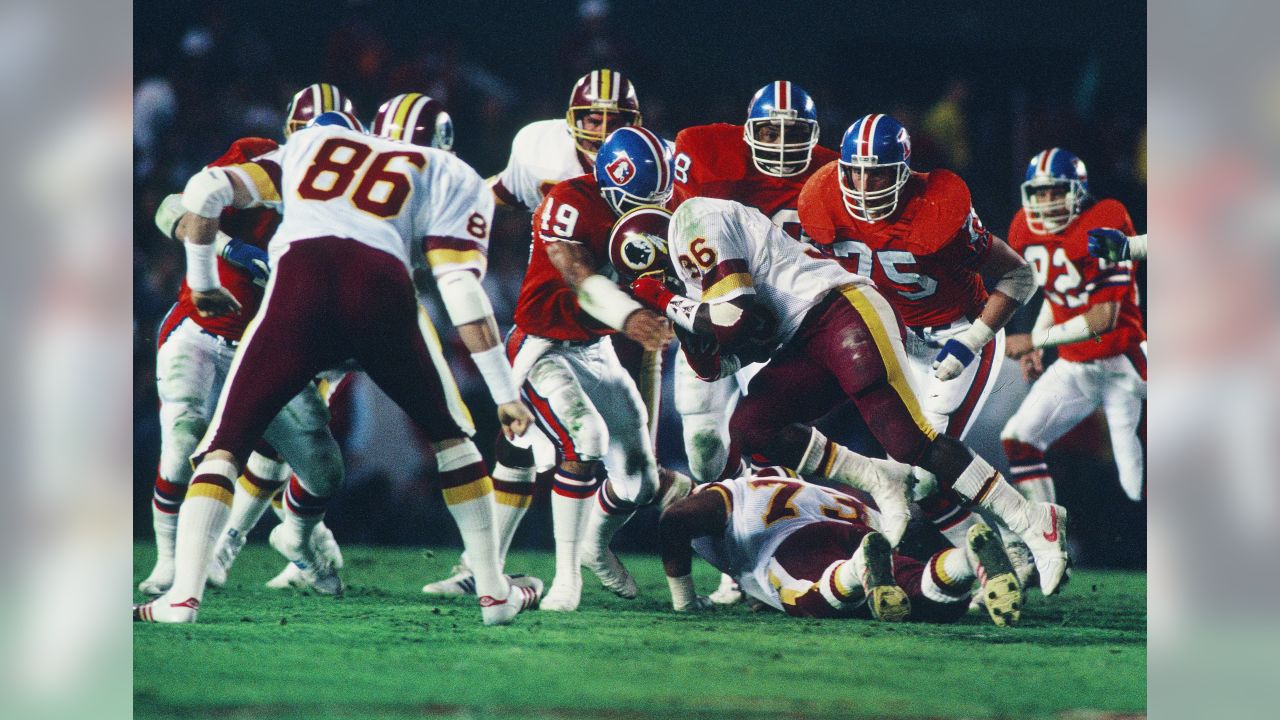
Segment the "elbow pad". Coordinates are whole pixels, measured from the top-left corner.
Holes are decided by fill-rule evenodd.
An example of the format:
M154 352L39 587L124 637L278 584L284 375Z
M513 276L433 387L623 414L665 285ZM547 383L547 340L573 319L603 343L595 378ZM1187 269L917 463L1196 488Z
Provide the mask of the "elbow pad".
M993 289L1006 295L1021 304L1025 304L1034 294L1037 287L1032 269L1029 264L1022 264L1002 276Z
M455 327L483 320L493 315L492 307L486 293L476 276L468 269L446 273L437 279L437 286L449 317Z
M185 210L205 218L214 219L219 218L223 210L234 203L234 189L230 180L221 168L209 168L198 173L189 180L181 197L182 205Z
M158 207L155 216L155 223L160 232L170 239L176 239L177 224L186 211L182 203L182 194L174 193L165 197Z

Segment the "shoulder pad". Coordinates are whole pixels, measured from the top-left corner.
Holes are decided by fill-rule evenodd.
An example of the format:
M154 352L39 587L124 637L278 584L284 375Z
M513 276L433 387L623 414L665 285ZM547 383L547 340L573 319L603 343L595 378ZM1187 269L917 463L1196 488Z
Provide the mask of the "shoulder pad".
M912 201L920 204L912 221L911 232L907 242L916 254L926 255L940 251L951 241L967 220L972 209L971 198L968 187L961 178L951 171L939 169L923 175L925 184L920 196Z

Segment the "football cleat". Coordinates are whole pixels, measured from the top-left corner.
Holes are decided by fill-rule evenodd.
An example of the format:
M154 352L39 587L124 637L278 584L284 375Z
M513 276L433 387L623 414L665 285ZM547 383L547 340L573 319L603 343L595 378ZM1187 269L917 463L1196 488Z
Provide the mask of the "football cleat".
M712 593L708 596L710 601L718 605L732 605L738 603L743 598L743 594L738 584L733 577L727 574L722 574L719 587Z
M1038 584L1038 578L1033 558L1030 549L1019 538L1005 543L1006 553L1012 565L1020 587L1024 590L1034 584Z
M904 622L911 613L910 601L905 591L897 585L893 572L893 551L888 539L880 533L872 532L864 536L860 546L863 556L861 579L869 609L875 619L886 622Z
M506 600L497 600L488 595L479 597L483 621L486 626L503 625L510 624L518 613L538 607L543 588L542 580L529 576L527 585L509 585L509 591Z
M634 599L638 593L637 585L634 579L624 565L608 547L597 550L588 547L583 549L581 563L596 575L606 589L625 599Z
M862 473L854 472L841 465L833 470L833 479L870 494L879 511L881 531L892 547L896 546L905 532L910 519L909 507L911 480L910 467L903 464L874 458L867 458L871 468L870 472Z
M1054 594L1065 581L1070 563L1067 547L1066 532L1067 512L1064 507L1051 503L1034 503L1031 510L1031 522L1027 530L1019 535L1032 554L1035 567L1039 575L1040 587L1045 597Z
M299 569L291 563L287 563L279 573L265 583L265 587L276 590L293 589L307 589L307 583L303 578Z
M970 563L977 571L981 583L980 594L983 604L995 625L1000 626L1014 625L1020 620L1021 610L1024 603L1023 593L1012 564L1009 559L995 532L985 524L975 523L967 532L966 545Z
M159 596L168 591L172 584L174 576L174 561L172 557L165 559L158 559L152 571L138 586L138 590L142 593L149 596Z
M191 597L179 602L173 602L164 595L149 602L133 606L132 612L133 622L143 622L173 624L194 623L200 606L200 600Z
M215 587L223 587L227 580L229 572L245 543L245 537L234 528L229 528L219 539L213 555L209 562L207 583Z
M331 563L335 569L342 569L345 563L341 550L331 530L322 521L313 528L311 536L311 543L317 555Z
M343 584L332 561L316 552L309 538L305 542L296 532L294 527L288 523L282 523L274 528L269 539L270 545L274 548L297 568L302 578L308 586L320 593L328 595L341 595L344 588Z
M429 595L460 596L476 595L476 586L473 572L467 566L460 564L454 566L451 571L452 575L446 579L424 585L422 592ZM513 585L528 587L533 587L534 583L542 583L536 578L521 574L506 575L509 582Z
M542 611L563 612L575 612L580 603L581 595L581 577L577 576L572 580L561 580L558 575L553 581L551 588L542 598L539 606Z

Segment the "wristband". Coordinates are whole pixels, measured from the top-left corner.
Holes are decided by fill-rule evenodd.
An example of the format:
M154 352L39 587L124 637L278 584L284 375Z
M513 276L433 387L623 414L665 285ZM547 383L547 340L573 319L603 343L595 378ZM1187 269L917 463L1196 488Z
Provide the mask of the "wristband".
M485 382L496 405L501 405L518 401L519 397L512 373L511 367L506 357L504 348L501 343L489 349L470 354Z
M690 299L680 295L674 295L667 304L665 311L667 317L684 330L694 332L694 320L699 304Z
M217 248L213 243L202 245L184 242L186 254L186 282L191 290L197 292L204 292L220 287L220 283L216 263Z
M1147 244L1148 234L1143 234L1134 236L1128 238L1128 259L1141 260L1147 258Z
M969 328L959 334L955 339L959 341L975 353L976 353L994 338L995 332L981 319L974 320Z

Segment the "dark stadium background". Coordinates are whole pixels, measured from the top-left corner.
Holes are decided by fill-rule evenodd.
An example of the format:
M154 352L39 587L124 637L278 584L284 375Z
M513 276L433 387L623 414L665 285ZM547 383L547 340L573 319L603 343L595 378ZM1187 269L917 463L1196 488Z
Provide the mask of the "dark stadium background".
M1046 146L1066 146L1086 160L1093 192L1125 202L1140 232L1146 229L1146 30L1144 2L959 3L433 2L163 2L135 2L135 35L134 456L135 536L150 538L150 497L159 444L154 383L154 331L176 294L183 267L180 247L156 233L151 219L158 201L240 136L279 137L285 105L292 92L315 81L338 83L367 123L381 101L399 92L420 91L442 99L456 122L457 153L488 177L503 168L514 132L530 121L563 116L572 81L594 67L609 66L628 74L637 86L646 124L669 139L682 127L716 121L741 122L750 95L769 80L790 79L810 92L819 107L823 145L836 148L845 127L866 112L892 112L913 132L915 168L950 167L966 178L983 221L1002 237L1018 207L1018 184L1029 156ZM348 457L348 483L333 505L329 521L341 542L456 544L456 533L431 482L431 460L413 436L385 432L401 425L398 409L362 390L339 403L337 428ZM1083 565L1135 567L1145 566L1145 504L1130 504L1118 488L1102 421L1096 417L1059 443L1050 457L1061 501L1071 510L1077 558ZM491 244L489 289L505 331L527 257L528 215L502 214ZM1013 364L1006 364L1007 386L995 395L971 439L986 456L1003 464L995 435L1025 390ZM453 364L480 426L479 443L486 450L496 430L487 393L459 346ZM668 382L660 443L661 460L682 468L683 458ZM517 544L550 546L549 513L543 496L519 533ZM629 549L651 548L652 517L641 516L622 531L616 545ZM855 438L857 421L843 418L828 424ZM438 307L432 312L442 330L448 321Z

